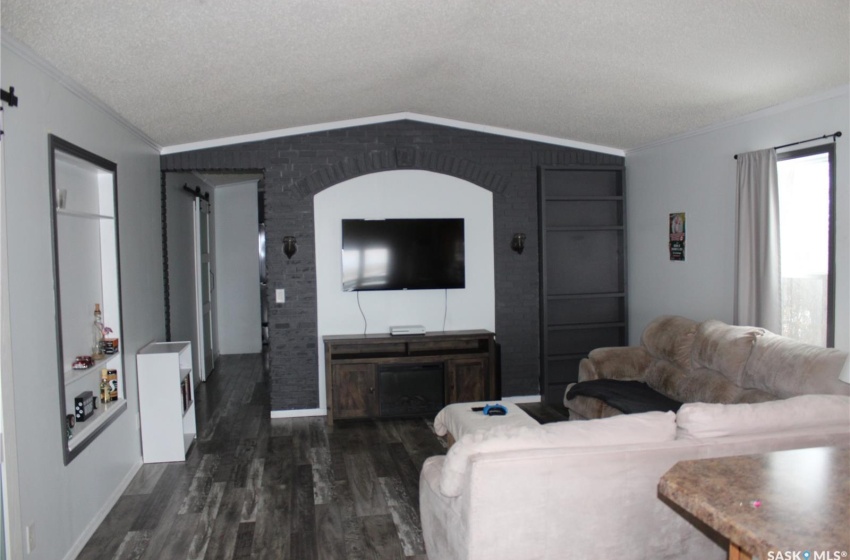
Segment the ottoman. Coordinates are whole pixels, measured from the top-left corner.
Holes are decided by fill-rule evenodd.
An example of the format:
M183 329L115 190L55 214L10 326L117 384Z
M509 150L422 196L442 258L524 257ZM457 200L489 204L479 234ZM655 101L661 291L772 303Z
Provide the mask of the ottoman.
M536 426L540 424L527 414L514 403L503 401L484 401L480 402L473 402L457 403L446 406L435 416L434 427L437 436L446 437L449 447L466 434L482 430L487 430L499 426L521 427L526 426ZM482 411L475 411L471 409L498 403L507 408L507 414L503 416L485 416Z

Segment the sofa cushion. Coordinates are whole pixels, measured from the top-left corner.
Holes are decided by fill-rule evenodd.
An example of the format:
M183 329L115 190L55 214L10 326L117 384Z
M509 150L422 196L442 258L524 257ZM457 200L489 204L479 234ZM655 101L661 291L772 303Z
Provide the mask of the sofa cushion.
M576 383L565 393L568 400L578 396L584 396L598 399L615 408L627 414L655 411L677 411L682 403L674 400L653 389L643 382L606 379L600 379Z
M839 381L838 376L847 358L847 353L833 348L825 348L808 344L766 331L756 342L748 362L742 385L770 392L784 398L805 394L827 394L850 395L850 385Z
M521 450L566 447L570 448L671 441L676 437L675 413L669 412L648 412L643 414L622 415L609 418L576 422L558 422L535 427L508 427L470 433L459 439L447 453L440 482L440 492L446 496L452 497L461 495L467 470L472 457L480 454Z
M647 325L641 336L641 343L652 356L669 361L685 369L690 368L692 345L699 323L690 319L679 316L660 316Z
M741 386L748 360L758 337L765 333L764 329L744 326L731 326L717 320L709 320L700 324L695 336L691 357L694 368L703 367L720 372L731 381L737 385Z
M782 400L750 404L728 404L686 403L680 408L676 418L679 438L710 438L737 435L748 435L840 425L850 430L850 397L835 395L805 395Z
M716 371L705 368L700 368L687 373L676 387L677 392L672 396L684 402L718 403L729 404L745 402L751 403L777 400L776 396L766 392L755 389L745 389L733 383L728 379Z
M689 402L691 399L682 398L682 393L679 387L688 374L688 370L682 368L672 362L662 359L657 359L646 368L643 380L651 387L657 391L673 399L683 402Z

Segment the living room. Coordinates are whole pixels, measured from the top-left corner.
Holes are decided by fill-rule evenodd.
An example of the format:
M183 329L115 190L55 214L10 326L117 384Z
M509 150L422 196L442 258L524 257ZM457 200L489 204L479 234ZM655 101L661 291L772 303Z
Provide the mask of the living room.
M837 84L777 103L756 104L734 116L626 147L524 132L477 119L395 111L279 127L267 136L232 135L219 142L214 134L197 141L156 143L116 112L22 43L7 36L4 12L2 64L4 91L14 86L20 105L3 107L4 157L3 397L6 498L18 513L7 520L11 550L23 551L27 527L34 527L36 546L29 558L66 558L91 533L138 469L141 459L134 354L148 342L165 339L161 188L162 172L265 170L271 287L286 289L286 303L270 306L271 361L284 366L272 371L271 408L279 417L321 414L325 407L320 335L363 330L354 294L345 294L340 325L323 308L340 304L318 289L336 274L322 271L315 199L379 173L391 180L394 174L427 173L471 185L491 199L490 223L492 255L490 289L473 320L449 292L447 329L484 328L495 331L502 350L502 394L522 401L540 397L537 169L539 165L624 165L626 170L628 270L628 341L637 342L646 324L663 313L733 322L735 227L735 154L791 143L840 130L846 133L836 140L836 235L835 346L850 349L850 145L847 140L850 100L846 72ZM65 466L59 444L56 385L55 316L54 293L49 194L48 132L117 163L126 387L129 410L73 461ZM362 298L371 333L405 321L424 323L429 330L442 329L443 313L414 316L378 315L379 308L401 306L443 310L443 293L404 301ZM674 212L687 212L687 260L670 262L667 251L667 216ZM281 240L295 235L299 249L290 259L284 255ZM523 254L511 250L510 240L518 232L527 234ZM445 213L456 203L450 199L427 211ZM599 128L616 129L619 125L606 120ZM387 200L392 212L404 200ZM847 64L847 40L839 57Z

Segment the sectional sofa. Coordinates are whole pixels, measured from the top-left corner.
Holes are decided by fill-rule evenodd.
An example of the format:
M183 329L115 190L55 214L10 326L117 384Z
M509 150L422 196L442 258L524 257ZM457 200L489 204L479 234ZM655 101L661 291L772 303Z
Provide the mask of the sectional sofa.
M758 329L733 327L717 322L695 323L683 318L666 318L654 322L648 329L641 349L594 351L584 371L600 377L616 370L625 379L658 380L653 388L660 390L676 379L679 387L668 396L685 402L677 412L614 413L590 401L580 410L597 419L532 426L495 428L461 436L445 456L432 457L425 461L420 478L420 512L426 549L430 560L478 560L504 558L531 560L600 559L724 559L728 544L718 535L683 516L657 496L658 479L677 461L830 445L850 446L850 386L836 379L847 355L838 351L806 346ZM706 376L718 393L699 388L691 376ZM727 386L713 374L734 376L735 387ZM707 402L706 393L724 396L729 402ZM742 503L754 498L742 495Z

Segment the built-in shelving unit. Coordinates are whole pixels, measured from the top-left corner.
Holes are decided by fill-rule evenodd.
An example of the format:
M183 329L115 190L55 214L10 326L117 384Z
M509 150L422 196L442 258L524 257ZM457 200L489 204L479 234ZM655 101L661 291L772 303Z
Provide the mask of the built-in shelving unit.
M59 422L64 459L66 464L80 453L126 409L123 354L119 350L123 343L118 245L117 187L117 166L112 162L50 134L50 191L54 260L54 277L57 324L57 367L59 375ZM103 312L103 325L112 330L108 337L118 339L118 350L94 361L93 365L84 369L73 369L77 356L96 356L94 329L94 308L97 303ZM90 391L97 407L85 420L75 420L72 428L67 417L75 413L75 397ZM117 384L110 402L100 402L99 397L102 370L114 370Z
M137 355L137 362L143 455L144 463L171 462L183 461L197 434L192 371L192 355L191 342L153 342L141 349Z
M545 402L561 404L567 384L577 381L578 363L594 348L627 344L627 325L626 252L624 170L622 166L573 166L567 167L541 167L539 173L540 272L541 324L541 394Z

